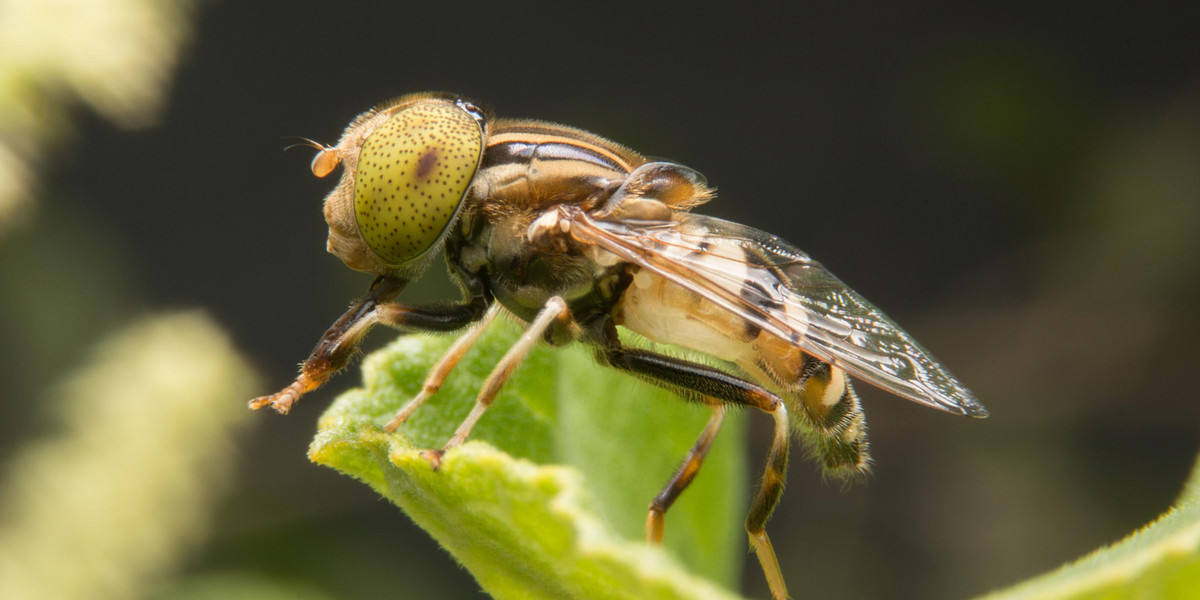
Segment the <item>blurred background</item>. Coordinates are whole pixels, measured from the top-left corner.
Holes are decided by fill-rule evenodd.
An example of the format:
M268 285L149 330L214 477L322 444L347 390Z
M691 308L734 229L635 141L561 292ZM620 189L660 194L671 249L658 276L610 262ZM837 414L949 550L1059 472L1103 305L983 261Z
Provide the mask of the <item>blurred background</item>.
M1121 537L1168 509L1200 448L1200 405L1194 377L1200 334L1200 4L1179 2L1134 7L1117 3L843 3L779 13L743 4L700 9L547 4L154 2L149 0L8 0L0 4L0 524L0 578L12 583L23 562L64 555L29 545L46 534L35 523L64 523L63 539L112 560L75 597L473 598L484 594L428 537L366 486L308 462L304 453L324 404L359 380L353 369L284 418L245 411L246 399L285 386L322 331L370 281L327 254L320 202L331 183L311 177L308 150L281 151L297 135L332 144L351 117L383 100L412 91L449 89L491 104L499 115L565 122L698 169L721 191L704 212L770 231L805 249L906 327L977 393L993 415L979 422L930 411L862 385L876 464L869 482L845 490L824 482L814 465L797 459L770 531L794 592L821 598L956 598L980 594L1038 574ZM93 524L125 513L129 541L83 540L70 519ZM435 276L406 295L417 303L453 297L453 288ZM108 453L126 467L90 483L81 473ZM746 555L744 593L768 596L753 555ZM758 466L770 422L751 417L752 459ZM160 484L175 491L144 499L137 486ZM137 517L161 513L173 517L156 530ZM141 375L171 371L161 380L142 391ZM181 400L211 383L198 408ZM166 421L176 423L171 435L148 435ZM143 445L121 455L123 439ZM393 336L378 331L371 348Z

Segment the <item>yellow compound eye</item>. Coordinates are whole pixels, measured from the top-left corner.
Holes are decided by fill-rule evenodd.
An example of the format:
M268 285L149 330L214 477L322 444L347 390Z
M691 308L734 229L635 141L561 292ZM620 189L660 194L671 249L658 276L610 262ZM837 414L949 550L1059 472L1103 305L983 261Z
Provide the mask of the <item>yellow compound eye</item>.
M437 245L458 213L479 165L484 147L484 136L479 119L456 103L431 100L403 109L377 128L363 143L358 159L354 193L355 214L362 239L376 256L390 266L401 266L417 260Z
M340 159L336 152L336 148L328 147L323 147L314 158L311 164L311 170L315 176L322 178L330 174L340 163Z

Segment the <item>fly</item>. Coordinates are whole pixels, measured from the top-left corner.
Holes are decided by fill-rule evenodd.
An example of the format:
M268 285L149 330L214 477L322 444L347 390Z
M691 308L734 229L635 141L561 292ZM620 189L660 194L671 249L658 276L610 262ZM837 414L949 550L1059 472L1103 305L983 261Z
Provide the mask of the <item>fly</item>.
M293 383L274 395L254 399L249 406L286 414L302 395L317 388L348 363L366 332L377 324L418 331L466 331L432 370L422 389L384 427L393 432L435 392L488 323L503 309L527 324L526 331L493 369L469 414L443 448L424 453L436 469L444 453L463 443L514 369L540 339L557 346L578 340L595 348L598 361L709 406L713 415L677 472L650 504L645 531L650 542L662 542L665 513L698 472L729 406L752 407L773 416L774 433L762 479L744 526L776 600L787 598L785 583L764 527L783 491L792 430L798 431L828 474L844 478L867 471L869 459L864 412L851 384L851 376L923 405L972 417L988 416L974 395L892 320L799 249L776 237L749 227L689 212L715 195L700 173L674 162L652 161L629 149L579 129L538 121L497 119L485 108L449 93L412 94L364 113L350 123L336 146L319 146L311 168L321 178L342 167L341 181L325 200L329 250L352 269L377 275L367 292L325 332ZM420 277L438 256L444 256L464 299L453 305L415 306L393 301L409 282ZM725 370L623 344L618 325L657 342L702 352L730 364Z

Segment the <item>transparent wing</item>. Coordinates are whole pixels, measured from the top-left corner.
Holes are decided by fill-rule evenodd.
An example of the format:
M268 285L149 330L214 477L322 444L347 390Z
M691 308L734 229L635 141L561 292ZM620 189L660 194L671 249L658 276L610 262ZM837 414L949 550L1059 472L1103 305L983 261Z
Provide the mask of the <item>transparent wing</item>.
M598 221L576 207L561 207L560 213L575 240L597 247L659 275L731 311L768 332L798 345L803 351L839 367L858 378L907 399L945 411L976 417L987 417L987 411L967 389L927 351L879 309L857 294L805 253L775 236L738 224L700 215L682 214L674 221Z

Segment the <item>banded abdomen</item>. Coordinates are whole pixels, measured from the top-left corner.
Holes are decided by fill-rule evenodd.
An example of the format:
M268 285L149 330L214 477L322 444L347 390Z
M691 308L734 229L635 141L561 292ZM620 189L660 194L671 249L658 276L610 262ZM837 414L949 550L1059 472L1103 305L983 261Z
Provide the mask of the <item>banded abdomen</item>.
M758 328L742 317L689 290L644 269L638 269L614 311L614 322L657 342L682 346L735 364L753 378L773 389L785 400L809 447L819 458L827 473L839 477L846 477L866 470L869 460L865 418L858 398L844 370L817 359L799 349L797 345ZM716 239L706 249L706 255L690 257L692 261L719 260L721 269L747 262L742 258L743 249L728 240ZM729 291L737 293L735 286L745 284L734 271L727 278ZM803 323L802 315L796 315L795 323Z

